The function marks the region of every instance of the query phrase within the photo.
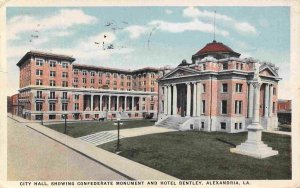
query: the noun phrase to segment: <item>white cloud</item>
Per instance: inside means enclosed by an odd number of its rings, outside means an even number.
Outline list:
[[[139,38],[142,34],[145,34],[148,30],[149,32],[149,28],[144,26],[134,25],[130,26],[129,26],[124,29],[124,31],[130,32],[129,33],[129,37],[133,39]]]
[[[54,36],[62,37],[69,36],[73,33],[69,31],[57,31],[53,33],[53,37]]]
[[[82,10],[76,9],[61,9],[60,11],[53,15],[45,18],[34,17],[26,15],[21,15],[13,17],[9,20],[8,19],[7,27],[8,39],[11,40],[15,40],[20,38],[20,36],[19,35],[25,32],[34,31],[38,30],[39,32],[47,30],[58,29],[67,29],[71,27],[72,26],[77,25],[90,24],[95,22],[96,18],[92,16],[85,14]]]
[[[205,23],[196,19],[192,20],[194,21],[188,22],[183,22],[179,23],[169,22],[159,20],[155,20],[150,22],[149,25],[155,26],[162,31],[166,31],[174,33],[178,33],[186,31],[200,31],[208,33],[213,33],[214,31],[214,26],[211,24]],[[216,28],[216,34],[218,34],[223,36],[227,36],[230,34],[225,30],[221,30],[223,29]]]
[[[174,12],[172,10],[168,9],[166,9],[165,12],[167,14],[172,14]]]
[[[201,10],[194,7],[189,7],[183,10],[183,16],[185,17],[194,18],[192,19],[206,18],[213,19],[215,15],[215,18],[217,23],[220,19],[223,22],[229,22],[226,25],[230,26],[233,25],[233,28],[240,33],[245,34],[257,34],[256,28],[254,26],[247,22],[241,22],[233,18],[226,15],[221,14],[208,11],[204,10]]]

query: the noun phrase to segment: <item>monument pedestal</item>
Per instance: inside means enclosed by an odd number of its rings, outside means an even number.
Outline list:
[[[278,155],[278,151],[274,150],[273,151],[271,147],[269,147],[261,141],[262,131],[263,128],[262,128],[260,124],[255,124],[255,123],[248,126],[248,136],[247,140],[243,143],[239,145],[235,148],[231,148],[230,150],[231,152],[249,156],[262,159],[263,158],[272,157],[270,156]]]

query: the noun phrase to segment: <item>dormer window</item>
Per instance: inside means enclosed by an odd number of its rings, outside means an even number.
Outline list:
[[[223,63],[223,70],[228,70],[228,63]]]

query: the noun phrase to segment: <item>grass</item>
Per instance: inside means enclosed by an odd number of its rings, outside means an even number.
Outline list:
[[[96,121],[90,121],[88,122],[84,122],[68,123],[67,126],[67,135],[74,137],[79,137],[98,132],[105,131],[116,130],[117,128],[113,121],[106,121],[102,122]],[[141,127],[150,126],[154,125],[154,122],[147,120],[133,120],[131,121],[124,121],[122,126],[121,124],[120,129],[124,129]],[[62,133],[64,132],[64,123],[57,123],[59,124],[54,124],[44,125],[47,127]]]
[[[127,158],[166,173],[181,179],[193,179],[206,180],[215,179],[226,180],[231,179],[231,180],[286,179],[291,179],[291,138],[287,136],[267,133],[263,133],[263,141],[271,147],[279,151],[279,155],[264,159],[257,159],[250,157],[232,153],[228,150],[232,147],[230,144],[216,140],[219,139],[237,145],[246,140],[247,134],[245,133],[232,134],[215,132],[211,133],[203,132],[194,132],[173,132],[140,136],[140,137],[125,138],[121,140],[121,151],[120,155]],[[115,142],[111,142],[98,146],[109,151],[114,152]]]

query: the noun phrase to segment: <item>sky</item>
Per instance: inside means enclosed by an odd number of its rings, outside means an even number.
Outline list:
[[[187,7],[149,7],[8,7],[6,11],[7,63],[9,85],[8,86],[8,95],[16,94],[19,86],[19,69],[16,64],[26,52],[33,50],[70,55],[77,59],[75,63],[94,65],[126,69],[138,69],[146,66],[159,67],[168,65],[175,67],[184,59],[191,63],[191,56],[214,39],[214,14],[215,16],[215,37],[216,41],[224,43],[235,51],[241,53],[241,57],[249,57],[273,63],[279,67],[279,74],[282,79],[279,83],[279,99],[289,99],[290,81],[290,7],[207,7],[203,6]]]

